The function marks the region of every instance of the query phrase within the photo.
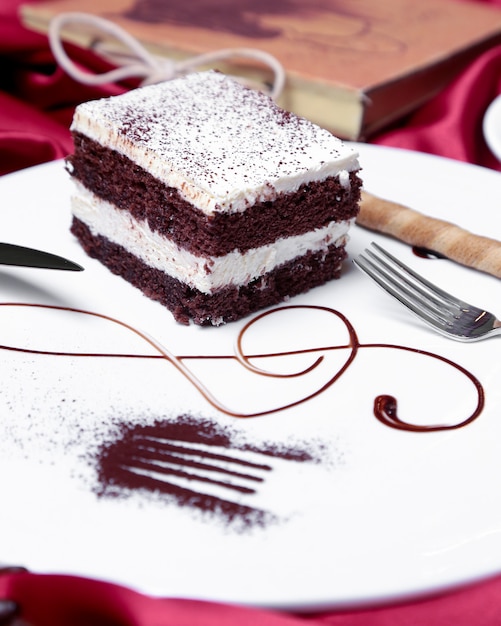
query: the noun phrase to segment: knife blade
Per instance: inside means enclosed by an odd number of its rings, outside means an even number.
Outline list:
[[[0,243],[0,264],[5,265],[51,269],[74,271],[83,271],[83,267],[69,260],[57,255],[43,251],[13,244],[4,243]]]

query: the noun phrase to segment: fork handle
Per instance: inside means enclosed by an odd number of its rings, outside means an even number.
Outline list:
[[[360,210],[356,223],[361,226],[393,237],[410,245],[427,249],[435,252],[463,265],[492,275],[501,279],[501,242],[496,240],[474,234],[450,222],[430,217],[408,207],[373,195],[363,190],[360,205]]]

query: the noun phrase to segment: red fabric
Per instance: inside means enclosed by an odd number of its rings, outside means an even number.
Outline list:
[[[25,573],[0,573],[0,599],[10,598],[20,604],[23,620],[37,626],[266,626],[442,626],[498,626],[501,622],[501,576],[432,598],[356,611],[332,611],[302,616],[206,602],[171,599],[155,599],[122,587],[102,582],[74,577]],[[5,173],[64,156],[72,149],[68,128],[75,104],[91,98],[119,92],[121,87],[89,88],[76,83],[55,67],[45,37],[21,28],[16,11],[23,0],[1,0],[0,5],[0,174]],[[451,85],[438,96],[401,123],[372,139],[372,143],[411,149],[440,155],[501,170],[501,166],[490,153],[482,138],[481,121],[486,108],[493,98],[501,92],[501,46],[482,55]],[[84,67],[100,68],[102,63],[87,52],[74,48],[74,55]],[[483,0],[487,3],[501,6],[501,0]]]
[[[67,155],[72,149],[69,127],[75,105],[85,100],[118,93],[124,89],[113,85],[96,88],[88,87],[74,81],[55,65],[46,37],[23,28],[19,21],[17,11],[23,0],[1,0],[0,5],[0,175]],[[100,72],[105,68],[105,64],[88,52],[72,46],[72,58],[82,66]]]
[[[370,143],[390,146],[430,153],[487,167],[501,171],[501,165],[488,148],[482,135],[482,120],[488,106],[495,97],[501,93],[501,45],[488,51],[475,60],[459,77],[436,97],[391,129],[371,138]],[[501,0],[477,0],[478,3],[488,4],[501,8]]]
[[[442,595],[418,601],[355,611],[334,611],[303,615],[298,615],[219,603],[181,599],[164,599],[152,598],[123,587],[90,579],[67,576],[22,573],[0,575],[0,598],[8,598],[19,604],[23,621],[36,626],[498,626],[501,622],[501,577],[496,578]]]
[[[500,170],[501,165],[488,149],[482,134],[482,120],[489,103],[501,92],[501,46],[497,46],[479,57],[444,91],[416,112],[408,119],[392,130],[387,131],[372,139],[371,143],[409,149],[443,156]]]

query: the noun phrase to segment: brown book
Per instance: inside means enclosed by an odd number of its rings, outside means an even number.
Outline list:
[[[364,139],[418,107],[449,83],[469,62],[486,49],[501,42],[501,9],[465,0],[87,0],[53,0],[23,5],[20,13],[26,26],[46,33],[50,18],[56,13],[66,11],[83,11],[115,21],[155,53],[179,59],[223,48],[245,47],[263,50],[275,56],[286,69],[287,83],[279,102],[283,107],[306,117],[348,139]],[[222,71],[230,70],[267,80],[263,66],[251,67],[248,60],[230,68],[219,66]],[[96,46],[96,33],[82,31],[76,38],[73,32],[67,37],[84,46]]]

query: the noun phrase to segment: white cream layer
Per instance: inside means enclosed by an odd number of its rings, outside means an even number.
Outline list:
[[[115,208],[112,204],[104,202],[78,184],[78,194],[72,197],[72,213],[88,226],[94,236],[100,235],[121,246],[147,264],[208,295],[223,287],[234,285],[243,285],[289,261],[310,251],[326,251],[328,247],[334,243],[339,246],[345,244],[352,221],[334,222],[323,228],[298,236],[282,238],[273,243],[241,253],[234,251],[222,257],[199,257],[179,247],[156,232],[152,231],[146,221],[138,222],[128,212]]]
[[[118,151],[168,186],[178,189],[183,198],[209,215],[218,212],[239,212],[258,202],[272,200],[280,193],[296,191],[302,184],[323,180],[336,175],[345,187],[350,186],[349,173],[359,169],[358,154],[329,132],[305,119],[283,111],[266,95],[246,88],[223,74],[212,72],[200,72],[167,82],[136,89],[122,95],[81,104],[77,107],[71,129],[82,133],[105,147]]]

